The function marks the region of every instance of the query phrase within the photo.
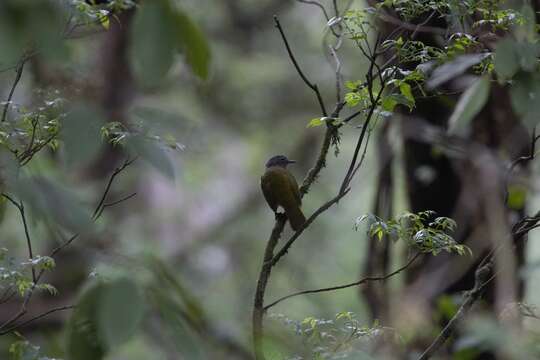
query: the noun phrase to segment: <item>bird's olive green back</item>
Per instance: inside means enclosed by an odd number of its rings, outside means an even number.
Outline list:
[[[282,167],[274,166],[276,167],[268,167],[261,179],[261,188],[266,199],[270,206],[274,209],[279,205],[284,207],[300,205],[301,201],[300,195],[297,183],[293,175],[286,169]]]

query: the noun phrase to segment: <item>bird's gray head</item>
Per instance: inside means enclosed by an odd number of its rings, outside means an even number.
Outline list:
[[[286,156],[282,155],[276,155],[269,159],[266,163],[266,167],[278,166],[286,168],[285,167],[289,164],[297,162],[293,160],[289,160]]]

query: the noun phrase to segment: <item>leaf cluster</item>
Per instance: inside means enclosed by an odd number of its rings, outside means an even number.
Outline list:
[[[464,245],[457,243],[450,234],[455,231],[457,225],[453,219],[446,217],[435,217],[434,211],[423,211],[418,213],[405,212],[395,219],[387,220],[386,221],[372,214],[364,215],[358,218],[355,223],[355,228],[358,229],[363,222],[368,222],[367,233],[369,237],[376,237],[380,242],[385,238],[395,241],[401,240],[405,242],[408,247],[415,249],[423,253],[428,253],[436,255],[443,251],[451,253],[454,252],[460,255],[471,254],[471,250]]]

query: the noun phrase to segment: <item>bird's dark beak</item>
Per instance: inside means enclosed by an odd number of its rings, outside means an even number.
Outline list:
[[[293,164],[297,162],[294,160],[287,160],[288,165],[289,164]]]

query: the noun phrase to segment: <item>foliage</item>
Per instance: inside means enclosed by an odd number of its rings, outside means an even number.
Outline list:
[[[438,87],[447,81],[468,70],[480,76],[462,96],[453,116],[451,133],[461,135],[466,135],[471,120],[487,101],[492,80],[495,74],[499,82],[511,85],[512,103],[516,112],[523,117],[526,124],[531,128],[538,123],[535,115],[538,111],[535,100],[538,65],[537,59],[540,49],[537,42],[534,18],[528,5],[518,10],[503,7],[503,1],[471,1],[459,2],[437,1],[410,1],[388,0],[371,7],[347,11],[343,18],[343,23],[346,29],[345,35],[359,48],[365,57],[374,61],[377,52],[393,54],[393,64],[386,67],[375,64],[377,71],[365,80],[348,81],[345,85],[349,91],[344,95],[348,107],[359,107],[365,115],[372,106],[378,107],[377,113],[386,115],[400,105],[412,110],[418,98],[428,96],[426,88],[444,94]],[[404,22],[421,19],[438,17],[459,25],[464,31],[447,34],[442,47],[429,45],[412,37],[399,36],[373,42],[377,29],[374,21],[378,17],[385,18],[387,9],[393,9]],[[490,31],[505,31],[510,34],[497,43],[495,52],[478,38],[478,28],[486,28]],[[313,119],[308,126],[316,126],[323,123],[319,120]],[[533,73],[533,77],[524,74]],[[378,91],[385,91],[379,96]]]
[[[32,345],[27,339],[22,339],[15,342],[10,346],[9,351],[11,355],[11,360],[56,360],[45,356],[41,354],[39,346]]]
[[[56,296],[57,288],[42,281],[42,274],[56,269],[54,256],[81,234],[93,232],[94,223],[109,204],[105,203],[113,179],[126,165],[113,174],[101,200],[93,215],[83,199],[84,188],[67,189],[66,184],[42,174],[39,166],[32,166],[32,161],[44,153],[54,153],[60,161],[56,166],[70,173],[75,168],[81,169],[93,162],[107,144],[122,148],[133,159],[139,156],[170,178],[174,178],[174,168],[168,154],[172,150],[180,150],[184,147],[171,134],[158,132],[153,124],[156,114],[142,111],[130,114],[126,122],[110,117],[86,94],[59,88],[35,89],[31,92],[32,100],[25,104],[13,102],[12,97],[31,59],[36,56],[55,66],[70,66],[73,54],[68,41],[109,31],[114,25],[125,26],[120,20],[125,12],[135,11],[130,58],[141,83],[146,86],[157,86],[166,79],[179,54],[192,73],[203,80],[208,78],[210,70],[210,50],[203,33],[188,14],[172,0],[139,3],[132,0],[92,1],[80,0],[55,0],[31,1],[8,0],[0,2],[0,71],[15,69],[16,75],[7,99],[0,104],[0,180],[2,196],[2,210],[11,205],[18,209],[28,248],[29,257],[8,256],[12,252],[5,248],[0,249],[0,305],[14,298],[22,308],[13,319],[0,325],[2,333],[11,333],[19,327],[35,292],[44,291]],[[110,350],[127,341],[137,332],[144,313],[144,299],[138,284],[127,278],[93,282],[83,291],[67,327],[67,355],[71,358],[96,360],[106,355]],[[32,254],[33,229],[38,224],[44,224],[53,235],[71,234],[48,256]],[[47,360],[38,347],[22,338],[9,347],[14,360]]]
[[[32,277],[31,270],[34,269],[37,271],[52,271],[55,267],[55,260],[49,257],[37,255],[26,261],[17,262],[15,258],[8,256],[8,248],[0,248],[0,301],[4,300],[8,297],[18,294],[18,296],[23,297],[35,287],[36,290],[44,290],[48,292],[52,295],[56,295],[57,291],[53,285],[45,283],[35,284]]]
[[[76,308],[68,324],[67,337],[67,351],[70,359],[89,359],[96,360],[101,359],[112,349],[127,341],[137,330],[143,315],[143,298],[137,285],[132,281],[126,278],[120,278],[110,281],[97,281],[84,290],[79,300]]]
[[[450,234],[456,229],[457,225],[451,218],[445,217],[435,217],[434,211],[423,211],[416,214],[408,212],[403,213],[395,219],[385,221],[374,215],[365,215],[358,218],[355,224],[357,230],[362,222],[367,221],[368,225],[367,232],[368,236],[377,237],[380,241],[385,237],[394,241],[402,240],[410,247],[424,253],[429,253],[436,255],[443,251],[450,252],[454,252],[460,255],[467,253],[472,254],[470,249],[464,245],[456,243]]]
[[[295,335],[299,337],[308,350],[304,356],[297,355],[292,357],[287,357],[288,360],[317,359],[318,360],[329,359],[339,359],[368,358],[367,351],[378,339],[387,338],[394,333],[393,329],[381,326],[376,320],[371,326],[362,325],[356,314],[352,312],[343,312],[337,313],[333,319],[323,319],[312,317],[308,317],[300,321],[291,320],[291,319],[282,314],[272,314],[270,317],[280,322],[294,331]]]

